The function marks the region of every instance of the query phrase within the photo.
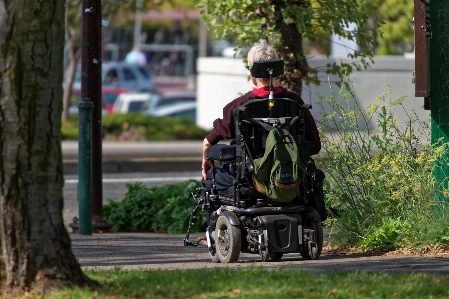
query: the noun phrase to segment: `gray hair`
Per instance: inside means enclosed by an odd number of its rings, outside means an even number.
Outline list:
[[[250,70],[254,62],[262,62],[276,60],[280,59],[274,48],[269,45],[268,44],[266,40],[260,38],[259,42],[254,43],[254,45],[248,53],[247,57],[248,65],[248,66]]]

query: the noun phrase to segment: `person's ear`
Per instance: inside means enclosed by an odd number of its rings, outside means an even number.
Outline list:
[[[256,85],[257,87],[257,80],[256,82],[257,78],[253,77],[254,76],[251,76],[251,80],[255,87]]]

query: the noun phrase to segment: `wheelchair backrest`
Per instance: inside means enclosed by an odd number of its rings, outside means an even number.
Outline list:
[[[270,129],[275,124],[278,126],[286,125],[298,115],[298,118],[291,127],[285,126],[296,141],[299,147],[302,143],[302,139],[304,134],[304,109],[308,109],[310,105],[300,105],[297,102],[287,98],[276,98],[272,99],[264,98],[251,100],[235,109],[234,114],[234,118],[236,133],[236,142],[238,145],[242,139],[245,143],[253,159],[261,158],[265,151],[266,138]]]

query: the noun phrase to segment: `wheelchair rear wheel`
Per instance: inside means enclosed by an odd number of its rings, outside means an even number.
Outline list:
[[[299,254],[306,260],[313,260],[318,259],[321,253],[323,244],[323,231],[321,222],[312,220],[318,216],[318,221],[319,217],[317,210],[312,209],[313,213],[309,213],[306,217],[303,229],[312,229],[314,232],[314,237],[312,241],[308,241],[304,242],[304,246],[303,251]],[[312,242],[316,244],[312,248],[312,252],[309,252],[309,243],[312,244]]]
[[[216,232],[215,247],[218,258],[222,263],[229,263],[237,261],[240,253],[241,247],[241,234],[240,227],[232,225],[229,221],[225,216],[220,216],[217,220],[216,227]]]

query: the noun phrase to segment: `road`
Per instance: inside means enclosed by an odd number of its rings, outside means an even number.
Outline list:
[[[107,204],[109,198],[120,200],[122,199],[127,191],[126,184],[140,182],[144,184],[148,187],[157,186],[161,186],[167,184],[185,181],[191,179],[195,179],[200,180],[201,172],[197,171],[190,171],[186,172],[170,172],[148,173],[117,173],[103,174],[103,204]],[[78,175],[65,175],[65,184],[63,189],[64,201],[64,208],[63,215],[66,228],[70,222],[71,223],[74,216],[78,217],[78,208],[77,193]]]

